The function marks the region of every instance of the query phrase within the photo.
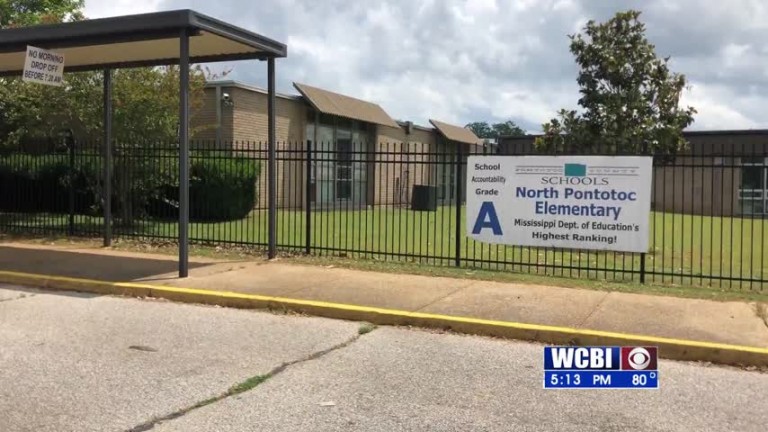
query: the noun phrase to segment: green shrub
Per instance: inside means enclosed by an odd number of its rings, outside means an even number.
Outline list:
[[[214,154],[208,153],[193,153],[190,158],[190,219],[194,221],[219,221],[245,218],[255,205],[257,197],[256,181],[260,172],[260,162],[251,159],[223,154]],[[178,186],[165,185],[158,198],[154,199],[148,208],[149,213],[155,217],[178,218]]]
[[[35,155],[16,154],[0,157],[0,211],[68,213],[69,209],[69,183],[73,180],[75,192],[75,212],[81,214],[101,214],[100,181],[102,169],[102,161],[99,155],[77,156],[70,180],[69,155],[65,154]],[[260,170],[259,162],[225,153],[194,153],[190,157],[190,219],[194,221],[218,221],[245,218],[253,208],[257,199],[256,183]],[[131,210],[135,216],[147,215],[162,218],[178,218],[178,167],[176,163],[157,165],[153,153],[145,153],[146,157],[115,157],[113,172],[113,212],[119,219],[121,206],[129,205],[141,207]]]
[[[190,174],[190,218],[202,220],[229,220],[245,218],[255,205],[257,195],[256,188],[256,181],[259,175],[260,167],[259,162],[243,158],[227,159],[212,159],[196,158],[191,165]]]
[[[94,181],[98,181],[98,167],[91,160],[85,159],[76,160],[70,180],[69,156],[65,154],[56,154],[37,156],[18,154],[0,158],[0,210],[22,212],[41,212],[64,213],[69,211],[69,182],[73,180],[75,187],[75,213],[92,213],[96,207],[95,193],[91,185]]]

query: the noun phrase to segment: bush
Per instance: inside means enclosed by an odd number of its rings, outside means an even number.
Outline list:
[[[243,219],[254,208],[257,198],[256,181],[260,172],[260,163],[251,159],[207,152],[194,154],[190,158],[190,219],[194,221],[216,221]],[[149,214],[158,217],[177,218],[179,197],[178,186],[165,185],[158,199],[154,199],[148,208]]]
[[[219,221],[245,218],[253,208],[257,199],[256,182],[260,169],[258,161],[225,154],[204,154],[193,153],[190,159],[190,219],[194,221]],[[69,154],[36,155],[16,154],[0,157],[0,211],[67,213],[69,209]],[[113,206],[118,207],[125,199],[119,200],[116,194],[149,195],[142,203],[142,213],[155,217],[178,218],[178,167],[173,163],[170,168],[158,174],[157,181],[151,182],[131,176],[129,191],[118,192],[116,185],[117,179],[113,178]],[[72,179],[75,190],[75,212],[81,214],[101,214],[100,194],[101,158],[97,155],[80,156],[76,158]],[[121,170],[135,171],[134,166],[143,166],[144,161],[123,159],[115,157],[115,176]],[[147,185],[152,185],[157,190],[145,191]]]
[[[69,185],[72,180],[75,186],[75,213],[89,214],[97,210],[97,199],[92,186],[99,177],[99,162],[94,163],[92,158],[76,160],[70,180],[69,156],[65,154],[56,154],[37,156],[18,154],[0,158],[0,211],[65,213],[69,211]]]
[[[254,207],[257,197],[256,188],[256,182],[260,172],[259,162],[243,158],[214,159],[194,158],[190,168],[190,218],[205,220],[228,220],[245,218]]]

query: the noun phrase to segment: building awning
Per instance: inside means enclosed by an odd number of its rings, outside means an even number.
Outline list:
[[[282,43],[190,10],[178,10],[153,13],[0,30],[0,75],[18,75],[23,70],[27,45],[51,50],[64,55],[66,72],[112,68],[151,66],[178,64],[181,32],[187,30],[190,36],[190,59],[192,63],[285,57],[288,49]]]
[[[268,255],[271,259],[277,254],[275,201],[276,194],[275,85],[275,60],[288,54],[284,44],[190,10],[175,11],[115,17],[92,20],[0,30],[0,76],[22,75],[29,46],[45,49],[64,56],[64,72],[102,70],[103,82],[103,177],[103,230],[105,247],[111,243],[112,229],[111,203],[112,163],[112,68],[144,67],[179,64],[179,120],[178,124],[179,162],[179,200],[178,209],[179,277],[187,277],[189,269],[188,253],[189,249],[189,81],[190,63],[254,59],[266,60],[268,89],[268,184],[270,200]]]
[[[339,116],[347,118],[390,127],[396,128],[400,127],[380,106],[374,103],[336,93],[303,84],[294,83],[294,86],[308,102],[313,108],[322,113]]]
[[[429,122],[448,140],[474,145],[482,144],[482,140],[477,137],[470,129],[441,122],[436,120],[430,119]]]

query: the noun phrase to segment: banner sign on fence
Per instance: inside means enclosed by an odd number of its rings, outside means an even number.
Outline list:
[[[498,244],[634,252],[648,252],[652,157],[630,156],[470,156],[468,160],[466,209],[467,213],[467,235],[478,241]]]
[[[22,77],[22,81],[55,86],[61,86],[63,82],[63,75],[65,59],[63,54],[59,54],[54,52],[30,46],[27,46],[25,64]]]

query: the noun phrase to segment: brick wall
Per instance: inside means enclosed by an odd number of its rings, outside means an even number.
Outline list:
[[[410,202],[412,191],[414,185],[434,185],[434,175],[432,172],[433,165],[428,163],[434,158],[427,153],[434,153],[437,141],[437,131],[431,130],[414,129],[409,137],[411,143],[408,147],[409,179],[407,190],[407,201]]]
[[[304,148],[306,121],[306,106],[302,100],[277,97],[276,103],[277,179],[277,205],[282,208],[300,208],[304,201],[302,184],[306,175],[303,164],[299,161],[280,160],[291,158],[290,150],[298,150]],[[233,108],[224,108],[232,112],[233,131],[232,136],[236,147],[245,146],[264,150],[258,154],[263,158],[261,162],[261,172],[258,182],[258,197],[257,208],[266,208],[268,204],[268,167],[267,163],[268,117],[267,113],[268,97],[265,93],[239,88],[229,88],[225,90],[232,96],[234,104]]]
[[[257,199],[256,208],[266,208],[268,204],[268,182],[267,145],[268,135],[267,94],[238,87],[224,87],[220,90],[230,95],[234,105],[221,107],[222,145],[237,150],[241,150],[243,154],[260,159],[261,170],[257,183]],[[277,178],[278,206],[282,208],[299,208],[304,204],[303,187],[306,175],[304,165],[299,161],[280,160],[294,156],[287,151],[304,149],[306,117],[306,107],[303,100],[277,97],[276,103]],[[192,139],[211,141],[216,139],[216,88],[205,88],[203,106],[192,119],[194,135]],[[204,128],[205,124],[213,127]]]
[[[431,152],[436,142],[435,132],[414,128],[411,134],[406,134],[404,127],[396,128],[378,125],[376,131],[376,137],[374,147],[376,152],[393,153],[377,155],[373,165],[373,172],[371,189],[373,193],[373,203],[377,205],[384,204],[406,205],[410,203],[413,184],[429,184],[430,178],[430,167],[426,163],[429,157],[419,154]]]
[[[652,196],[652,206],[655,210],[668,212],[699,215],[731,216],[740,214],[738,191],[741,177],[741,169],[737,166],[740,162],[738,158],[709,157],[705,158],[677,157],[675,164],[684,166],[670,167],[658,166],[653,169]]]
[[[689,143],[688,149],[676,158],[675,164],[680,166],[655,166],[652,182],[652,207],[657,211],[701,215],[730,216],[739,214],[739,189],[741,170],[738,166],[740,157],[718,157],[723,155],[746,156],[766,154],[768,147],[768,135],[763,131],[693,131],[682,133]],[[531,153],[534,149],[533,144],[536,136],[502,138],[500,145],[500,153],[513,155]],[[698,157],[686,157],[686,154],[694,154]]]
[[[204,88],[202,106],[193,113],[190,119],[190,135],[193,141],[216,141],[216,127],[217,123],[216,112],[216,88]],[[229,138],[222,138],[225,140],[231,140],[231,117],[230,119]]]
[[[266,142],[268,138],[267,109],[268,96],[263,93],[240,88],[228,89],[234,103],[233,111],[234,131],[233,136],[236,141],[255,141]],[[304,141],[306,122],[306,104],[301,100],[276,97],[276,138],[278,142]]]

